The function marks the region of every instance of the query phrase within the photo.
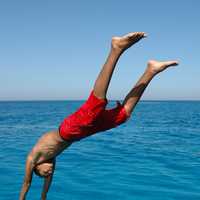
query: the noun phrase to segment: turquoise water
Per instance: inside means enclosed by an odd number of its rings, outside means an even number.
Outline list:
[[[139,103],[132,117],[127,123],[109,131],[97,134],[75,143],[61,155],[57,158],[57,165],[53,183],[48,196],[49,200],[129,200],[200,200],[200,102],[156,101],[145,101]],[[0,102],[0,109],[0,199],[5,200],[13,200],[18,199],[18,195],[20,190],[24,172],[24,166],[26,155],[42,133],[49,130],[57,128],[62,119],[81,105],[81,101],[38,101],[33,102]],[[35,200],[40,199],[40,194],[42,183],[42,179],[34,176],[32,186],[27,197],[28,200]],[[112,101],[110,106],[115,105]]]

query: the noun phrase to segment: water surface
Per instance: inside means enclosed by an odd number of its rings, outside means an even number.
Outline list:
[[[200,102],[184,101],[144,101],[139,103],[131,119],[126,123],[114,129],[94,135],[74,144],[61,155],[57,159],[57,165],[53,183],[48,195],[48,199],[53,200],[80,200],[84,199],[89,200],[200,200]],[[46,131],[57,128],[59,124],[65,116],[76,110],[83,102],[81,101],[45,101],[21,102],[0,102],[0,158],[1,162],[0,169],[0,199],[5,200],[11,200],[18,199],[18,195],[21,187],[24,173],[24,167],[26,156],[39,137]],[[40,199],[40,195],[42,184],[42,179],[34,176],[32,186],[27,197],[28,200],[33,200]],[[114,102],[110,102],[110,106],[114,106]]]

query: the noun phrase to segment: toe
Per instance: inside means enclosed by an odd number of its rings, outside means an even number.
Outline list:
[[[175,66],[179,64],[177,61],[168,61],[164,63],[166,64],[164,65],[171,66]]]
[[[147,37],[148,35],[148,34],[144,32],[143,35],[143,37]]]
[[[144,32],[137,32],[136,37],[140,38],[147,37],[147,34]]]

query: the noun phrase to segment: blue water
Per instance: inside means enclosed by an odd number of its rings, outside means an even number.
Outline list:
[[[48,196],[48,200],[162,200],[200,200],[200,102],[179,102],[173,101],[169,102],[149,101],[139,103],[132,117],[127,123],[109,131],[97,134],[75,143],[61,155],[57,159],[57,165],[53,183]],[[0,199],[5,200],[13,200],[18,199],[18,195],[21,187],[24,173],[24,165],[27,154],[39,137],[46,131],[57,128],[62,119],[81,105],[81,101],[37,101],[33,102],[0,102]],[[40,195],[42,184],[42,179],[34,176],[31,189],[27,197],[28,200],[35,200],[40,199]],[[112,101],[110,106],[115,105]]]

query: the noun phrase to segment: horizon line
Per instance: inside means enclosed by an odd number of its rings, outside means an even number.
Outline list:
[[[85,101],[88,99],[69,99],[63,100],[65,99],[61,100],[63,99],[31,99],[33,100],[29,99],[31,100],[27,99],[25,100],[21,99],[17,99],[15,100],[0,100],[0,102],[32,102],[36,101],[34,102],[44,101],[42,102],[49,101]],[[200,99],[141,99],[143,100],[139,100],[142,101],[200,101]],[[110,99],[107,101],[123,101],[123,99]]]

